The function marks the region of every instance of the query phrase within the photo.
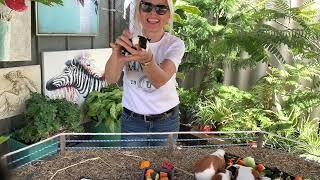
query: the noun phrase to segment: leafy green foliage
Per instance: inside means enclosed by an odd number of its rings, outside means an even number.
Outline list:
[[[175,22],[175,33],[186,43],[186,51],[184,59],[179,67],[179,72],[186,75],[196,69],[202,73],[199,86],[192,88],[198,98],[195,104],[190,107],[195,115],[194,123],[201,125],[211,125],[219,130],[265,130],[281,136],[299,140],[313,145],[313,147],[305,146],[292,148],[293,143],[287,140],[283,140],[272,136],[267,136],[267,143],[273,147],[292,151],[304,150],[306,156],[319,155],[319,120],[310,119],[310,113],[313,108],[320,106],[320,95],[318,89],[320,85],[320,66],[319,62],[320,48],[320,35],[319,10],[315,8],[314,1],[309,0],[299,7],[291,7],[286,0],[265,0],[261,1],[241,0],[186,0],[190,5],[197,6],[203,13],[189,13],[182,10],[176,11],[180,19]],[[257,82],[255,86],[246,92],[234,87],[222,85],[224,64],[230,65],[234,68],[252,67],[261,62],[271,65],[264,76]],[[280,47],[285,47],[293,58],[293,65],[286,65],[286,57]],[[275,59],[281,68],[271,67]],[[311,131],[306,128],[301,128],[301,124],[305,124]],[[312,122],[316,123],[312,126],[307,124]],[[305,132],[306,131],[312,132],[312,135]],[[184,98],[189,99],[181,95],[180,99]],[[302,123],[305,118],[306,122]]]
[[[186,0],[190,5],[197,6],[202,12],[201,14],[190,13],[180,10],[176,12],[179,16],[179,21],[176,21],[174,28],[176,35],[183,39],[186,45],[186,51],[184,59],[179,67],[179,72],[187,74],[196,68],[203,72],[197,92],[199,97],[203,96],[204,90],[210,87],[209,83],[214,82],[221,82],[222,77],[221,72],[225,63],[230,64],[235,68],[239,68],[248,66],[252,67],[261,62],[272,64],[274,58],[281,64],[285,62],[285,58],[278,48],[281,46],[286,45],[293,56],[300,56],[301,58],[316,59],[320,53],[320,25],[317,19],[319,12],[314,7],[311,1],[305,2],[303,6],[293,8],[289,6],[288,1],[284,0],[245,1],[237,0],[219,0],[215,1],[205,0]],[[249,54],[244,56],[245,53]]]
[[[198,98],[195,91],[192,89],[178,88],[178,92],[180,99],[181,97],[180,104],[182,106],[186,108],[184,109],[190,110],[193,105],[194,105]]]
[[[293,51],[295,55],[299,54],[314,58],[319,54],[319,31],[311,30],[310,25],[315,25],[320,24],[315,21],[317,12],[308,6],[289,8],[287,1],[281,0],[275,0],[273,1],[268,1],[261,7],[247,8],[231,18],[222,30],[222,35],[224,36],[217,37],[217,41],[213,43],[211,49],[213,53],[212,55],[217,56],[221,55],[225,56],[225,60],[235,63],[238,66],[249,65],[253,65],[258,62],[270,62],[271,58],[268,54],[269,53],[273,54],[278,60],[283,62],[284,59],[277,49],[283,44],[287,45],[289,49]],[[297,23],[296,27],[290,27],[293,25],[281,23],[279,19],[285,19],[292,23]],[[244,59],[240,57],[241,51],[245,51],[249,53],[249,57]],[[232,51],[238,52],[236,56],[229,56]],[[281,27],[275,27],[276,24]]]
[[[219,98],[215,98],[215,100],[213,101],[199,101],[197,105],[196,113],[195,114],[197,118],[198,119],[194,122],[201,125],[212,125],[214,129],[221,128],[219,127],[225,123],[225,122],[233,119],[234,115],[229,107],[226,106],[225,101],[223,101]]]
[[[14,137],[28,144],[33,143],[46,138],[56,133],[63,131],[70,131],[81,132],[83,129],[80,124],[80,109],[77,105],[66,100],[53,100],[49,98],[38,93],[32,93],[31,98],[26,101],[26,106],[25,115],[26,125],[21,129],[14,134]]]
[[[63,5],[63,0],[34,0],[37,2],[41,3],[45,5],[51,6],[55,4],[59,5]]]
[[[198,99],[197,94],[193,89],[178,88],[177,90],[179,95],[180,102],[179,106],[180,112],[180,117],[181,123],[187,124],[191,121],[192,117],[190,116],[192,111]]]
[[[115,132],[120,122],[119,120],[122,112],[122,91],[119,87],[110,85],[105,88],[102,89],[101,92],[94,91],[89,94],[85,102],[86,107],[87,105],[87,110],[86,115],[94,120],[98,121],[97,125],[98,127],[101,123],[105,123],[105,125],[111,132]]]
[[[10,137],[11,136],[0,136],[0,145],[6,142]]]
[[[300,124],[297,129],[299,133],[299,140],[309,145],[299,145],[298,149],[303,150],[304,152],[303,156],[309,159],[315,160],[319,162],[320,162],[320,136],[317,130],[319,127],[319,119],[315,119],[311,120],[308,118],[304,119],[306,120],[300,122]]]
[[[64,99],[54,99],[56,100],[52,100],[52,101],[57,108],[56,120],[57,119],[62,125],[63,123],[63,127],[74,132],[82,132],[83,130],[83,128],[80,121],[81,117],[80,118],[81,113],[78,105],[74,103],[70,103],[68,102]]]
[[[63,0],[33,0],[33,1],[41,3],[48,6],[53,6],[55,4],[59,5],[63,5]],[[1,5],[2,4],[5,4],[4,0],[0,0]]]
[[[214,84],[210,89],[204,93],[204,99],[197,102],[197,108],[193,111],[195,111],[196,119],[195,123],[198,124],[212,125],[218,129],[229,130],[233,130],[238,129],[233,126],[246,128],[249,130],[256,129],[256,126],[254,127],[251,125],[242,126],[242,124],[253,122],[254,126],[256,124],[255,121],[256,118],[251,118],[258,112],[252,113],[248,112],[255,110],[250,108],[255,108],[255,96],[254,96],[248,92],[242,91],[235,87],[231,86],[225,86],[221,84]]]
[[[270,67],[267,74],[259,80],[255,86],[247,91],[242,91],[235,87],[216,84],[206,91],[203,99],[197,102],[197,109],[195,109],[196,119],[193,123],[204,125],[212,125],[219,130],[225,131],[248,130],[263,130],[274,134],[304,142],[311,146],[297,145],[290,141],[278,138],[274,136],[267,136],[267,145],[275,148],[279,148],[291,151],[303,151],[304,156],[315,159],[319,156],[319,143],[320,136],[318,131],[319,127],[319,119],[310,119],[310,114],[313,108],[320,106],[320,94],[317,88],[314,84],[320,77],[320,65],[316,62],[308,61],[307,63],[301,62],[292,65],[284,64],[282,69]]]
[[[201,14],[201,12],[198,8],[197,6],[193,6],[186,2],[187,1],[180,0],[178,0],[174,2],[175,10],[179,12],[181,12],[181,11],[193,14]]]

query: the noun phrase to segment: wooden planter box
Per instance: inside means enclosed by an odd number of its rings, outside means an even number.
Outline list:
[[[59,144],[58,140],[54,139],[38,145],[37,145],[17,153],[7,158],[7,163],[10,168],[13,168],[21,166],[29,163],[35,160],[41,159],[49,156],[58,153],[59,148]],[[9,152],[12,152],[26,147],[29,146],[12,138],[10,138],[7,142],[7,148]]]

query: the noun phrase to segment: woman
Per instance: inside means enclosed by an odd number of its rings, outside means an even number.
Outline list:
[[[123,97],[122,99],[123,111],[121,119],[121,132],[125,133],[132,132],[174,132],[179,131],[179,111],[178,107],[179,101],[178,95],[176,89],[176,73],[179,65],[184,54],[185,48],[183,41],[164,30],[166,25],[172,28],[174,11],[172,0],[136,0],[136,11],[135,30],[145,37],[150,40],[148,46],[147,50],[140,47],[132,48],[134,46],[130,40],[133,36],[130,32],[125,31],[116,39],[115,43],[110,44],[113,50],[105,68],[105,78],[108,83],[115,83],[119,80],[122,70],[124,71],[123,82]],[[163,135],[155,135],[153,136],[122,136],[123,140],[133,139],[137,141],[124,142],[122,146],[130,146],[165,145],[167,136]],[[121,52],[124,47],[131,55],[124,56]],[[154,142],[148,142],[147,139],[162,139]]]

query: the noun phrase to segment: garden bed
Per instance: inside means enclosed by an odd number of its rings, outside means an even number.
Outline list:
[[[75,151],[68,151],[63,155],[53,157],[44,161],[38,161],[34,162],[30,165],[15,169],[12,172],[13,179],[24,179],[28,178],[45,180],[43,179],[79,179],[83,177],[94,179],[141,179],[142,172],[139,168],[139,164],[140,160],[148,160],[156,167],[160,166],[164,160],[168,160],[176,166],[173,179],[186,180],[193,180],[192,167],[195,161],[206,155],[215,151],[214,149],[187,148],[181,150],[177,149],[173,153],[166,149],[142,149],[120,150],[115,149],[109,150]],[[258,163],[262,163],[266,166],[271,168],[276,167],[280,170],[294,176],[299,175],[311,179],[318,180],[320,176],[320,164],[312,161],[307,161],[292,154],[284,152],[271,150],[265,148],[261,149],[246,147],[229,147],[224,148],[227,153],[242,157],[252,156]]]

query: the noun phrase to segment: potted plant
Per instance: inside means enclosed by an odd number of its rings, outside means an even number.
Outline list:
[[[113,133],[114,132],[120,132],[120,118],[122,111],[122,89],[115,85],[110,85],[100,90],[100,92],[96,91],[91,92],[88,96],[85,101],[86,112],[86,116],[93,120],[93,124],[91,131],[94,132],[105,132],[103,133],[109,132]],[[110,137],[102,137],[102,139],[110,139]],[[110,145],[110,143],[105,143],[101,145],[106,145],[106,144]],[[119,139],[119,137],[115,137],[114,139]]]
[[[62,132],[68,131],[75,132],[80,132],[84,129],[81,127],[80,110],[79,106],[76,104],[68,101],[64,99],[50,99],[47,97],[38,93],[32,93],[31,98],[26,101],[26,106],[25,115],[26,125],[20,130],[14,136],[26,144],[31,144],[40,140],[45,139],[57,133]]]
[[[18,149],[34,143],[52,136],[58,133],[63,132],[82,132],[83,130],[81,124],[80,113],[80,109],[78,105],[63,99],[56,100],[50,99],[46,96],[42,95],[38,93],[32,93],[30,98],[26,102],[26,109],[24,114],[26,123],[24,127],[14,133],[10,139],[9,143],[10,151]],[[15,158],[16,159],[29,155],[28,157],[18,162],[16,165],[21,165],[23,164],[39,158],[44,154],[53,153],[57,152],[58,146],[57,139],[53,140],[31,148],[18,154]]]

